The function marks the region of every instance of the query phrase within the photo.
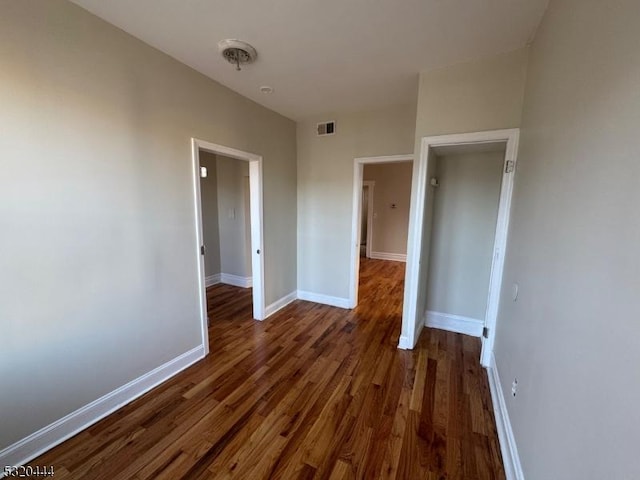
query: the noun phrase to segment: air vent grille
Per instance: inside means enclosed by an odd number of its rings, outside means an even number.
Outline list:
[[[317,126],[317,134],[318,136],[322,136],[333,135],[335,132],[335,121],[330,121],[328,122],[318,123]]]

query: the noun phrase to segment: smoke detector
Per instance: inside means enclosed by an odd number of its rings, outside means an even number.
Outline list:
[[[236,39],[227,39],[219,42],[218,44],[218,48],[223,57],[230,63],[236,65],[236,70],[241,70],[240,66],[242,65],[249,64],[255,61],[257,57],[257,53],[254,47],[247,43]]]

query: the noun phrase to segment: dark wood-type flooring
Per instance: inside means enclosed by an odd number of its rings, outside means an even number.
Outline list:
[[[298,300],[262,323],[251,319],[251,291],[220,284],[208,289],[211,349],[209,356],[157,388],[30,463],[34,465],[55,465],[55,479],[154,479],[329,479],[504,479],[486,373],[479,365],[480,341],[476,338],[425,328],[415,351],[398,351],[404,271],[403,263],[362,259],[360,305],[353,312]]]

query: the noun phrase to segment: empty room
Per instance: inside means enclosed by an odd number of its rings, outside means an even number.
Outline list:
[[[640,374],[640,217],[640,139],[639,1],[633,0],[395,0],[309,1],[0,0],[0,477],[80,479],[424,479],[587,480],[640,478]]]

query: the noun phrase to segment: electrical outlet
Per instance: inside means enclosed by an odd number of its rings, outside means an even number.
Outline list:
[[[513,380],[512,385],[511,392],[513,397],[516,397],[517,392],[518,382],[517,378],[514,378],[514,382]]]

